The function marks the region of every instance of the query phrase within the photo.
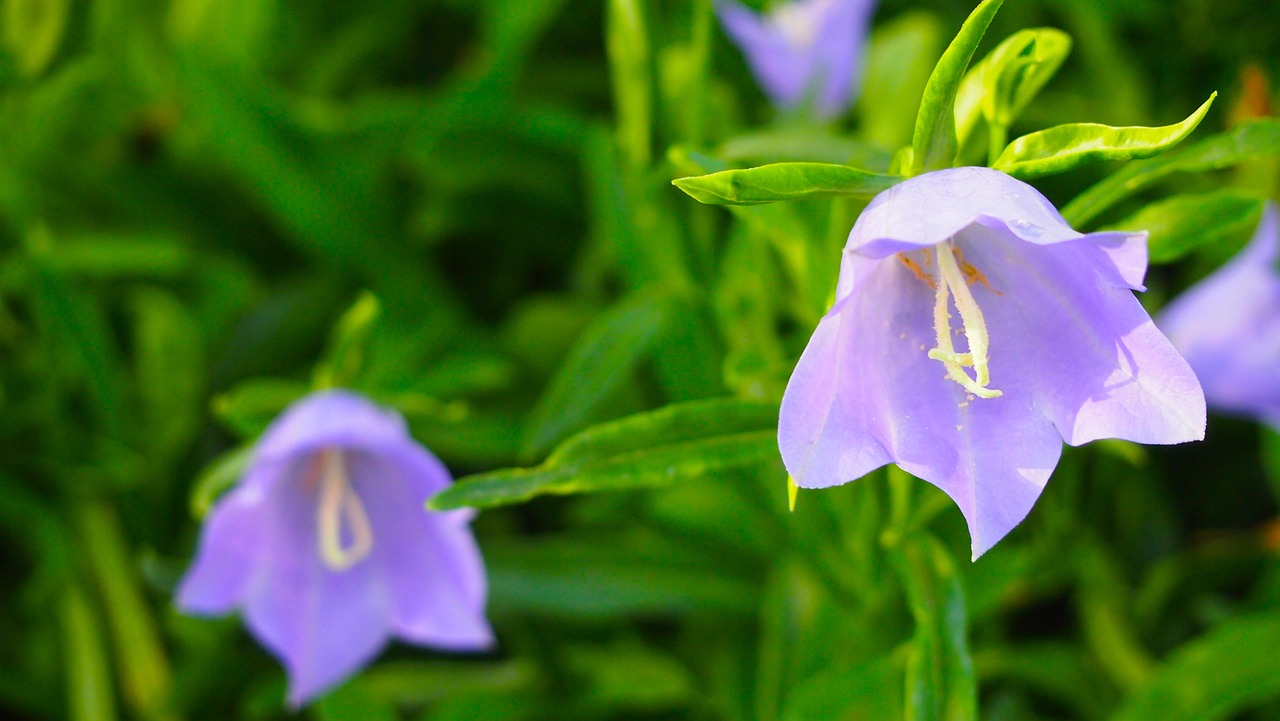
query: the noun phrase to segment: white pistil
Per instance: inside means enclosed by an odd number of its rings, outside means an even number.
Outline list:
[[[320,450],[318,461],[319,465],[318,538],[320,555],[325,564],[334,571],[345,571],[361,561],[369,554],[373,546],[373,539],[371,527],[366,510],[348,479],[344,458],[340,451],[330,448]],[[344,522],[350,533],[351,545],[343,545]]]
[[[989,375],[988,356],[989,340],[984,318],[955,259],[952,245],[948,242],[935,247],[939,273],[936,288],[934,312],[935,329],[938,346],[928,351],[928,357],[942,362],[949,377],[978,398],[993,398],[1002,395],[1001,391],[989,388]],[[949,306],[953,300],[959,312],[969,349],[967,353],[957,353],[952,343]],[[973,368],[975,377],[970,377],[963,368]]]

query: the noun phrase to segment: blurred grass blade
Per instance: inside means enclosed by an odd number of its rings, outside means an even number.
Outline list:
[[[1257,616],[1234,618],[1223,622],[1202,636],[1180,647],[1150,681],[1130,695],[1113,717],[1111,721],[1219,721],[1231,718],[1242,718],[1241,713],[1256,705],[1280,699],[1280,655],[1275,652],[1280,646],[1280,615],[1275,612]]]
[[[673,184],[703,204],[726,205],[754,205],[795,199],[838,195],[869,199],[904,179],[900,177],[869,172],[842,165],[822,163],[798,163],[773,164],[746,169],[727,170],[706,175],[675,179]]]
[[[906,590],[908,603],[917,627],[908,659],[905,719],[909,721],[974,721],[977,711],[976,680],[967,642],[967,617],[962,588],[953,562],[942,547],[931,537],[921,536],[906,542],[891,553]]]
[[[543,453],[567,434],[579,430],[624,382],[647,355],[656,338],[670,322],[674,306],[670,297],[648,293],[636,295],[602,314],[584,331],[547,387],[532,415],[526,434],[524,447],[526,456],[535,457]]]
[[[651,62],[642,0],[608,0],[606,8],[606,48],[612,71],[613,89],[618,118],[617,131],[618,144],[631,167],[646,167],[650,159],[653,96]]]
[[[1174,261],[1200,246],[1227,245],[1234,249],[1242,247],[1252,235],[1260,220],[1265,203],[1262,199],[1232,190],[1220,190],[1208,193],[1178,195],[1155,202],[1124,219],[1108,225],[1108,229],[1125,230],[1145,230],[1149,232],[1148,247],[1149,260],[1153,263],[1165,263]]]
[[[522,502],[537,496],[652,487],[693,480],[701,476],[778,461],[776,434],[777,404],[727,399],[679,403],[593,427],[566,440],[540,466],[526,469],[506,469],[463,478],[431,500],[428,507],[438,510],[472,507],[483,508]]]
[[[1190,116],[1180,123],[1159,127],[1113,127],[1089,123],[1062,125],[1022,136],[1008,145],[992,166],[1013,176],[1024,179],[1065,172],[1090,163],[1109,160],[1123,160],[1147,158],[1162,153],[1185,139],[1199,124],[1216,98],[1216,92]]]
[[[5,47],[17,62],[19,70],[28,77],[37,75],[46,68],[57,52],[67,23],[71,3],[67,0],[3,0],[0,4],[0,35]]]
[[[70,585],[59,594],[60,616],[63,635],[65,672],[67,676],[67,710],[69,721],[115,721],[117,714],[110,667],[102,634],[101,623],[83,590],[75,585]]]
[[[1174,152],[1145,162],[1132,164],[1115,173],[1082,193],[1061,209],[1063,216],[1074,227],[1083,227],[1119,202],[1172,175],[1184,172],[1203,172],[1223,169],[1265,155],[1280,155],[1280,119],[1268,118],[1249,121],[1219,135],[1208,138]]]
[[[111,633],[124,702],[141,718],[163,719],[163,712],[169,703],[172,687],[170,669],[152,612],[142,593],[139,575],[130,557],[123,528],[115,509],[101,502],[85,502],[77,511],[76,518],[83,550],[102,599]]]
[[[1055,28],[1038,28],[1018,31],[1005,40],[966,74],[958,92],[955,109],[960,164],[978,163],[987,155],[992,161],[1005,146],[1008,128],[1040,90],[1053,76],[1071,51],[1071,37]]]
[[[935,67],[924,90],[913,133],[911,175],[951,167],[956,159],[958,148],[955,119],[955,101],[963,76],[978,45],[1004,0],[984,0],[970,15]]]

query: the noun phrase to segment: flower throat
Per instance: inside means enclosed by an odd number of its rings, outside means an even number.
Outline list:
[[[928,357],[941,362],[946,370],[946,377],[962,386],[967,392],[980,398],[994,398],[1002,395],[1001,391],[990,388],[989,357],[989,338],[984,317],[969,287],[974,281],[990,287],[986,279],[976,268],[963,261],[961,250],[950,242],[946,242],[924,249],[924,267],[905,252],[897,256],[917,277],[925,281],[935,292],[933,315],[937,346],[927,352]],[[950,307],[953,302],[959,314],[968,347],[967,353],[957,352],[952,341],[952,335]],[[925,269],[936,260],[938,275],[936,281]],[[972,376],[965,370],[972,368]]]

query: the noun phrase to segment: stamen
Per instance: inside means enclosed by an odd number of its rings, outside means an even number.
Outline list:
[[[330,448],[320,450],[318,461],[320,465],[320,482],[317,523],[320,557],[331,570],[345,571],[361,561],[370,553],[373,545],[372,530],[365,508],[348,479],[344,459],[340,451]],[[351,545],[343,547],[343,526],[344,520],[350,533]]]
[[[992,398],[1002,395],[1001,391],[989,388],[988,352],[989,340],[982,313],[955,258],[953,246],[949,242],[936,247],[939,272],[935,297],[934,315],[935,329],[938,346],[927,353],[928,357],[942,362],[949,378],[977,397]],[[969,346],[968,353],[957,353],[951,340],[950,303],[955,303],[963,324],[963,331]],[[968,375],[963,368],[974,368],[974,378]]]

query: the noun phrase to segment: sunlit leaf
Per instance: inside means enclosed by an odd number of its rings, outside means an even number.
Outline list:
[[[1185,172],[1206,172],[1230,167],[1261,156],[1280,154],[1280,119],[1264,118],[1246,122],[1228,131],[1151,160],[1130,164],[1082,193],[1062,208],[1062,215],[1076,228],[1082,227],[1124,199],[1170,176]]]
[[[1216,97],[1216,92],[1187,119],[1177,124],[1159,127],[1113,127],[1089,123],[1062,125],[1022,136],[1008,145],[992,166],[1016,177],[1024,179],[1065,172],[1087,164],[1101,161],[1138,159],[1151,157],[1167,150],[1183,140],[1198,126]]]
[[[727,170],[707,175],[675,179],[673,184],[700,202],[707,204],[751,205],[814,197],[840,195],[868,199],[904,179],[897,176],[873,173],[842,165],[819,163],[778,163],[754,168]]]
[[[958,148],[955,122],[955,101],[963,76],[978,45],[1004,0],[984,0],[970,15],[935,67],[925,87],[914,129],[912,145],[912,175],[953,166]]]

